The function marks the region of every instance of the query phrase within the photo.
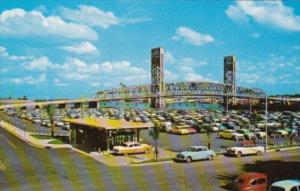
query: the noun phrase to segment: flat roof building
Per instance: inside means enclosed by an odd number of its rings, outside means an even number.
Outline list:
[[[81,147],[90,151],[109,150],[113,148],[113,146],[122,144],[123,142],[130,141],[139,141],[139,135],[141,129],[148,129],[153,127],[153,123],[130,122],[123,120],[116,120],[104,118],[85,118],[83,119],[65,119],[64,121],[70,123],[70,131],[71,129],[70,138],[70,142],[74,145]]]

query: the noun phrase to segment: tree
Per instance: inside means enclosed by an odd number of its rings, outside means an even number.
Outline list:
[[[212,129],[209,124],[205,124],[204,127],[206,132],[207,144],[208,149],[212,148],[211,147],[211,135]]]
[[[49,117],[50,122],[51,126],[51,137],[54,137],[54,131],[55,125],[54,121],[55,107],[53,104],[50,104],[46,106],[46,110]]]
[[[152,137],[155,142],[155,157],[157,161],[158,155],[158,142],[160,131],[160,126],[158,122],[155,122],[153,127],[151,131],[150,129],[150,133],[149,133],[151,137]]]

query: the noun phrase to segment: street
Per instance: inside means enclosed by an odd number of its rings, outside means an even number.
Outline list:
[[[300,178],[300,173],[293,169],[299,169],[300,163],[299,161],[300,157],[299,150],[284,151],[267,153],[262,156],[251,156],[239,158],[219,156],[214,161],[199,161],[191,163],[177,163],[173,162],[160,164],[140,166],[110,167],[106,166],[87,157],[67,149],[55,149],[57,150],[35,148],[24,143],[0,128],[0,181],[1,189],[6,190],[206,190],[230,190],[230,184],[236,175],[243,171],[258,171],[270,173],[274,180],[281,178]],[[280,175],[286,177],[276,177],[277,164],[281,169]]]

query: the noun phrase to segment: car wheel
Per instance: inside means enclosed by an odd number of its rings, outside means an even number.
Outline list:
[[[192,163],[192,158],[191,157],[187,157],[186,162],[190,163],[191,161]]]
[[[259,151],[256,153],[258,156],[262,155],[262,153],[263,152]]]
[[[213,156],[211,155],[209,155],[208,158],[208,160],[213,160]]]
[[[239,151],[236,156],[239,157],[243,156],[242,155],[242,152],[240,151]]]

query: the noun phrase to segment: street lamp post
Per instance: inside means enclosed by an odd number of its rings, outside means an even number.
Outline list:
[[[267,150],[268,140],[268,99],[266,94],[265,101],[265,135],[266,133],[265,138],[265,151]]]

